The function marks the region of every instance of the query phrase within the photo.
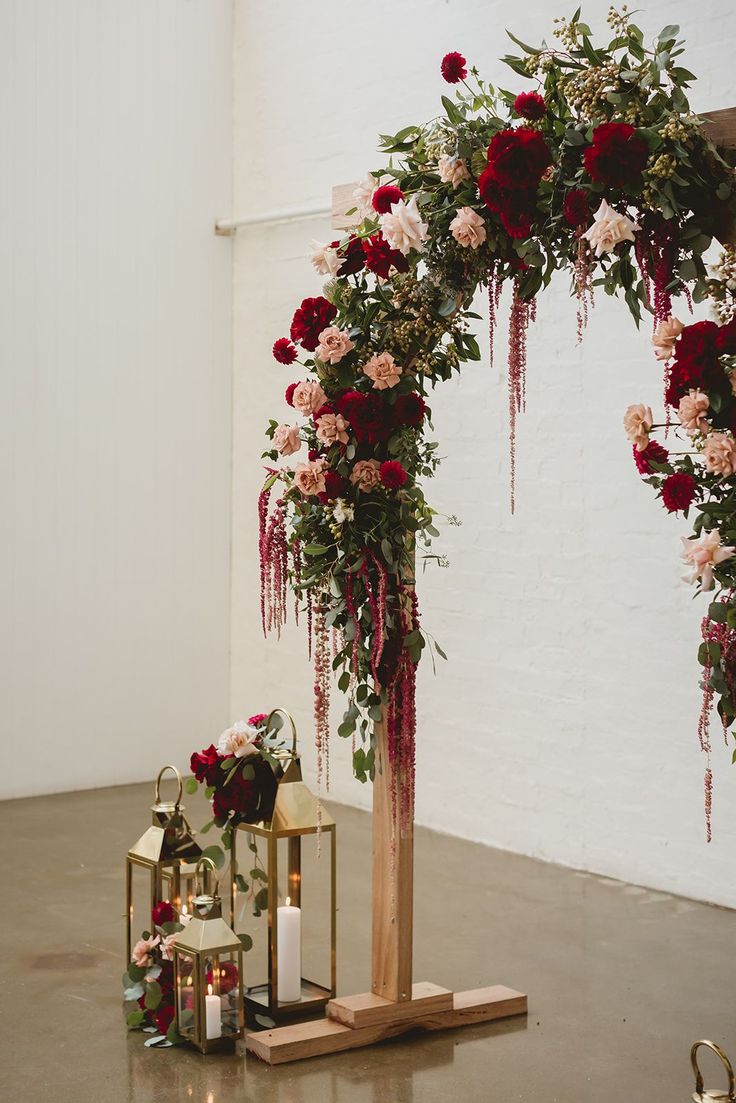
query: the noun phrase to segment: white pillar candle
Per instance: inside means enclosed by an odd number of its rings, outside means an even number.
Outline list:
[[[222,1032],[221,1027],[221,1003],[219,995],[213,994],[212,984],[208,984],[208,993],[205,998],[206,1020],[206,1037],[209,1039],[215,1039],[221,1037]]]
[[[290,904],[290,898],[286,897],[286,904],[277,908],[278,986],[278,1001],[283,1002],[298,1002],[301,996],[301,909]]]

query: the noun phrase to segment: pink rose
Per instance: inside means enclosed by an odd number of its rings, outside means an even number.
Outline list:
[[[342,263],[342,261],[336,249],[329,245],[313,241],[312,243],[313,251],[311,257],[312,263],[318,274],[325,276],[334,277]]]
[[[675,342],[684,329],[683,323],[673,316],[670,316],[659,324],[651,340],[654,347],[656,359],[664,361],[669,360],[673,355]]]
[[[595,255],[599,257],[605,252],[610,252],[623,240],[635,241],[634,234],[639,228],[637,224],[625,215],[620,214],[603,199],[594,216],[594,221],[591,226],[583,235],[595,251]]]
[[[298,427],[282,424],[275,429],[273,437],[273,443],[279,453],[285,456],[291,455],[299,451],[301,447],[301,441]]]
[[[318,382],[303,381],[298,383],[293,392],[292,401],[293,406],[303,415],[308,416],[320,409],[327,401],[327,396]]]
[[[315,357],[325,363],[336,364],[349,352],[355,347],[346,333],[337,327],[332,326],[323,330],[319,335],[318,339],[319,343],[315,351]]]
[[[407,204],[403,199],[391,205],[390,212],[383,214],[380,221],[383,237],[391,248],[398,250],[406,256],[412,249],[421,250],[428,234],[428,224],[422,221],[418,208],[416,196],[412,196]]]
[[[711,434],[706,440],[702,450],[708,472],[722,476],[730,476],[736,473],[736,443],[731,435],[724,433],[717,432]]]
[[[449,229],[455,239],[461,246],[476,249],[486,240],[486,231],[484,219],[469,207],[463,207],[457,210],[456,215],[450,224]]]
[[[346,431],[350,424],[339,414],[324,414],[317,420],[316,427],[316,434],[319,440],[325,444],[331,445],[338,441],[344,444],[348,444],[348,435]]]
[[[151,956],[151,952],[159,943],[161,937],[157,936],[146,939],[141,938],[134,946],[132,952],[132,960],[135,965],[141,968],[145,968],[153,964],[153,960]]]
[[[683,577],[683,581],[693,584],[701,580],[703,590],[709,590],[713,588],[713,575],[714,567],[732,557],[736,548],[722,546],[720,535],[717,530],[701,534],[699,538],[692,540],[682,537],[683,550],[682,557],[683,562],[693,567],[692,571]]]
[[[457,189],[462,182],[470,178],[470,174],[465,161],[461,158],[449,155],[442,155],[438,162],[438,173],[442,182],[452,184],[453,188]]]
[[[369,360],[363,367],[363,373],[369,378],[373,380],[373,388],[377,390],[387,389],[396,385],[399,381],[402,371],[401,367],[395,364],[393,356],[387,352],[382,352]]]
[[[350,476],[350,481],[362,491],[367,492],[372,491],[376,486],[380,485],[380,464],[375,460],[362,460],[357,462],[354,466]]]
[[[314,496],[325,492],[324,460],[319,460],[310,462],[297,464],[294,473],[294,483],[304,496]]]
[[[695,431],[706,432],[709,423],[704,415],[709,406],[709,399],[706,394],[692,388],[687,394],[680,399],[678,410],[679,417],[684,429],[691,433]]]
[[[623,423],[627,437],[635,446],[638,451],[644,451],[649,443],[649,433],[653,424],[653,418],[651,408],[642,404],[635,404],[628,407],[624,416]]]
[[[173,947],[177,936],[177,932],[174,932],[162,938],[161,947],[162,958],[167,961],[173,961]]]

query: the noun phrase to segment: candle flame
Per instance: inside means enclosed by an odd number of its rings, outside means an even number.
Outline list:
[[[291,897],[287,896],[285,901],[285,905],[288,907],[290,906],[290,898]]]
[[[212,984],[208,984],[208,995],[210,995],[210,997],[213,993],[213,989]]]
[[[183,915],[186,915],[187,913],[187,906],[185,903],[182,907],[181,911]]]

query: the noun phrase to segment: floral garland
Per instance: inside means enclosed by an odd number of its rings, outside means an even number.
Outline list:
[[[173,963],[173,944],[176,934],[184,928],[173,906],[167,901],[161,901],[153,908],[151,916],[151,930],[144,931],[132,950],[132,959],[123,978],[124,1001],[135,1004],[126,1019],[129,1029],[141,1030],[154,1036],[146,1044],[167,1045],[180,1044],[183,1040],[176,1029]]]
[[[306,607],[310,654],[315,658],[315,715],[320,773],[326,770],[330,665],[350,702],[337,734],[352,739],[354,772],[363,781],[374,774],[373,721],[387,717],[389,753],[403,780],[396,796],[404,816],[412,815],[415,724],[415,669],[425,646],[446,656],[420,625],[414,585],[416,553],[445,565],[445,558],[431,553],[436,517],[420,486],[437,468],[436,444],[425,436],[431,426],[430,391],[481,353],[469,326],[480,317],[470,309],[477,287],[488,289],[491,349],[503,284],[511,284],[508,382],[513,509],[516,417],[525,407],[526,332],[535,315],[535,298],[558,270],[568,271],[577,305],[577,331],[580,338],[597,288],[623,297],[637,324],[647,311],[657,327],[670,316],[674,294],[701,301],[712,291],[702,256],[711,241],[721,209],[732,195],[733,171],[689,109],[685,88],[695,77],[680,65],[679,27],[668,26],[650,46],[625,12],[610,11],[611,40],[606,47],[594,46],[589,28],[576,15],[557,24],[558,47],[530,47],[514,38],[525,54],[503,59],[516,74],[535,82],[534,90],[518,94],[490,87],[458,52],[445,55],[440,70],[456,96],[442,96],[443,116],[426,125],[411,125],[381,139],[389,164],[369,174],[355,192],[356,227],[336,241],[314,245],[313,266],[327,280],[323,295],[304,299],[293,315],[289,334],[272,346],[277,363],[301,366],[306,377],[286,387],[285,402],[302,418],[298,423],[269,422],[267,460],[293,459],[294,466],[269,466],[259,505],[263,628],[279,632],[286,619],[288,584]]]

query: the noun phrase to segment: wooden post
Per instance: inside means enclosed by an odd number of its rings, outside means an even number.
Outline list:
[[[401,793],[403,778],[395,775],[389,762],[385,717],[375,725],[375,744],[376,766],[373,792],[372,917],[372,990],[375,995],[397,1002],[410,999],[412,995],[413,913],[413,821],[401,828],[398,801],[394,802],[392,793]]]

